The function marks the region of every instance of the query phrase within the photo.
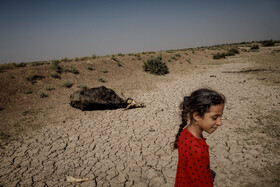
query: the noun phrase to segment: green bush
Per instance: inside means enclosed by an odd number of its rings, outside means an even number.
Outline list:
[[[33,84],[37,83],[37,80],[42,79],[45,77],[40,75],[39,75],[34,72],[30,72],[26,77],[26,80],[32,83]]]
[[[43,98],[48,97],[48,95],[43,92],[40,92],[40,97]]]
[[[259,45],[255,44],[253,44],[250,49],[252,50],[256,50],[259,49]]]
[[[225,56],[234,56],[236,54],[234,52],[230,51],[229,51],[225,53],[224,52]]]
[[[112,56],[111,59],[116,62],[118,62],[118,59],[114,56]]]
[[[71,88],[73,85],[73,83],[69,81],[67,81],[63,83],[63,86],[67,88]]]
[[[89,60],[91,58],[87,56],[86,57],[82,57],[78,59],[81,61]]]
[[[213,59],[216,59],[225,58],[226,54],[224,53],[217,53],[213,55]]]
[[[70,59],[69,59],[66,57],[63,58],[59,61],[64,62],[70,62],[72,60]]]
[[[45,90],[46,89],[47,91],[51,91],[56,89],[50,86],[46,86]]]
[[[178,53],[174,55],[177,57],[181,57],[182,56]]]
[[[87,68],[89,70],[94,70],[93,66],[92,65],[88,65]]]
[[[169,53],[173,53],[175,51],[173,50],[168,50],[165,52]]]
[[[239,53],[238,49],[234,48],[229,49],[227,52],[220,53],[217,53],[213,55],[213,59],[217,59],[224,58],[227,56],[234,56],[235,54],[239,54]]]
[[[105,80],[106,79],[100,78],[97,80],[104,83],[104,82],[108,82]]]
[[[231,50],[230,48],[228,52],[231,53],[235,54],[239,54],[239,52],[237,48],[231,48]]]
[[[57,73],[53,73],[52,72],[51,77],[59,79],[61,78],[59,74]]]
[[[26,63],[22,62],[20,63],[16,64],[18,63],[14,63],[14,66],[17,67],[24,67],[28,64]]]
[[[51,62],[51,68],[55,71],[60,74],[61,72],[62,74],[62,69],[59,65],[60,62],[57,60],[55,60]]]
[[[39,66],[44,64],[48,62],[45,61],[40,61],[36,62],[32,62],[31,65],[32,66]]]
[[[65,67],[63,68],[63,72],[70,72],[74,74],[79,74],[79,72],[72,64],[69,69],[69,67]]]
[[[68,67],[63,67],[63,70],[62,71],[66,73],[71,71],[70,70]]]
[[[70,72],[75,74],[79,74],[79,72],[75,67],[71,65],[70,68]]]
[[[6,64],[1,64],[0,67],[0,71],[11,69],[14,69],[15,68],[14,63],[10,63]]]
[[[263,47],[274,46],[275,45],[275,41],[271,40],[264,40],[266,41],[262,41],[261,43]]]
[[[167,65],[163,62],[162,63],[162,59],[161,55],[156,57],[150,57],[145,63],[144,61],[143,67],[144,71],[148,71],[152,74],[161,75],[168,74],[169,72]]]
[[[85,85],[79,85],[78,88],[83,88],[81,89],[89,88]]]
[[[21,62],[23,63],[13,63],[1,64],[0,67],[0,71],[11,69],[18,68],[19,67],[23,67],[27,66],[27,63]]]

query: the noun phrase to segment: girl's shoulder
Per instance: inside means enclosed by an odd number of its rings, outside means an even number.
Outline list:
[[[181,133],[182,136],[191,137],[189,138],[194,138],[199,139],[197,138],[186,128],[185,127]]]
[[[201,139],[200,139],[196,137],[186,128],[181,132],[179,139],[179,143],[180,141],[183,142],[187,140],[189,140],[189,142],[194,143],[204,143],[202,144],[206,143],[206,139],[205,138]]]
[[[196,137],[193,135],[192,134],[186,127],[185,130],[184,128],[180,135],[180,138],[178,138],[182,140],[185,139],[183,140],[190,139],[188,140],[192,139],[195,140]]]

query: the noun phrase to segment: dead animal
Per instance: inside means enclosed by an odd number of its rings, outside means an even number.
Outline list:
[[[125,100],[120,97],[111,89],[101,86],[102,87],[90,88],[92,89],[84,88],[70,95],[70,105],[73,107],[78,108],[84,111],[85,110],[101,110],[112,109],[123,108],[128,109],[140,107],[145,107],[144,103],[137,102],[133,99],[129,98]]]
[[[133,108],[140,108],[141,106],[141,108],[145,107],[145,104],[140,102],[136,102],[136,101],[130,98],[129,98],[127,99],[126,100],[127,105],[125,109],[125,110]]]

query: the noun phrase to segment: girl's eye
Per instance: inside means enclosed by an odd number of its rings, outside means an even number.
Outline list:
[[[215,116],[211,118],[214,120],[217,120],[218,116]]]

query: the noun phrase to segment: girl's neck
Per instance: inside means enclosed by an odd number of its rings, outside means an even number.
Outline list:
[[[187,125],[187,128],[196,138],[201,139],[202,139],[202,131],[203,131],[199,126],[192,123],[192,125],[191,123],[188,127]]]

